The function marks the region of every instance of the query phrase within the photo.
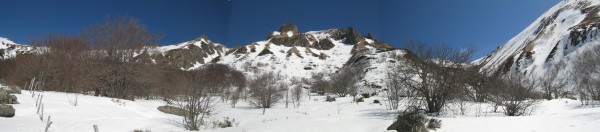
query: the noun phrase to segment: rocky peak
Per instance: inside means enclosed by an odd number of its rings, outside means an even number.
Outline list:
[[[367,33],[369,34],[365,37],[368,39],[370,39],[374,41],[377,41],[372,33]]]
[[[269,36],[270,42],[277,45],[282,45],[290,47],[297,46],[306,47],[310,46],[310,42],[306,35],[302,34],[298,32],[298,29],[295,24],[289,23],[285,24],[284,24],[280,27],[279,31],[272,32]]]
[[[356,31],[356,29],[355,31],[353,27],[348,27],[348,31],[345,33],[344,38],[345,38],[344,43],[354,44],[358,44],[364,42],[365,40],[365,38],[360,35],[361,34]]]
[[[283,35],[284,34],[288,32],[291,32],[295,34],[299,34],[299,33],[298,29],[296,25],[292,23],[285,23],[287,24],[283,24],[279,29],[279,33],[280,31]]]
[[[195,40],[195,41],[199,41],[203,40],[209,42],[210,42],[210,39],[205,35],[201,35],[200,37]]]

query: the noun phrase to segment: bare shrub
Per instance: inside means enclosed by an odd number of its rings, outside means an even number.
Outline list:
[[[390,63],[386,65],[389,70],[386,73],[386,79],[385,81],[386,89],[384,89],[386,93],[388,106],[387,109],[394,110],[398,109],[399,103],[400,102],[402,98],[401,97],[402,95],[411,94],[405,86],[401,86],[403,85],[402,81],[406,78],[402,78],[404,74],[401,72],[405,71],[399,68],[405,68],[407,67],[402,67],[401,64],[394,63]],[[404,56],[398,54],[394,52],[389,57],[397,61],[402,59]],[[368,94],[360,94],[364,97],[367,98]]]
[[[229,117],[225,117],[222,121],[220,120],[216,120],[212,122],[213,128],[224,128],[237,126],[239,123],[240,122],[235,122],[237,121],[233,118],[230,119]]]
[[[351,94],[355,99],[358,92],[358,87],[357,83],[359,83],[362,78],[363,74],[363,71],[366,66],[362,64],[357,64],[355,65],[347,66],[341,69],[335,74],[334,75],[331,80],[331,89],[327,92],[335,94],[339,97],[344,97],[349,94]]]
[[[312,75],[313,82],[311,84],[311,92],[314,92],[320,95],[325,95],[325,92],[330,90],[332,86],[331,82],[325,77],[325,73],[316,73]]]
[[[200,126],[205,123],[205,117],[210,115],[213,109],[212,105],[212,101],[211,97],[209,93],[209,88],[205,87],[205,82],[210,81],[205,79],[210,77],[205,74],[201,71],[191,71],[189,72],[180,72],[180,85],[176,86],[183,92],[181,94],[183,95],[180,99],[178,106],[183,109],[188,113],[184,117],[183,124],[186,129],[191,130],[199,130]]]
[[[263,108],[263,114],[265,114],[266,108],[271,108],[274,104],[283,99],[283,92],[286,90],[281,87],[287,84],[279,83],[280,76],[278,74],[271,72],[262,73],[255,77],[249,83],[250,93],[250,97],[249,102],[256,107]]]
[[[297,79],[295,82],[293,79],[292,83],[295,84],[297,84],[292,87],[291,93],[292,97],[292,101],[293,101],[295,105],[294,105],[297,109],[300,105],[302,100],[302,94],[303,96],[302,90],[303,92],[303,86],[302,82],[298,82]]]
[[[564,91],[565,93],[564,88],[567,84],[566,80],[564,79],[557,78],[559,73],[560,69],[564,69],[565,64],[562,60],[560,63],[550,66],[550,67],[545,74],[537,79],[539,81],[539,85],[543,91],[543,95],[545,99],[549,100],[552,99],[556,99],[563,96]]]
[[[536,83],[526,79],[520,75],[509,74],[494,82],[494,90],[491,95],[490,98],[497,106],[501,106],[504,110],[504,114],[508,116],[519,116],[529,114],[534,111],[539,101],[535,100],[539,98],[540,94],[536,90]]]

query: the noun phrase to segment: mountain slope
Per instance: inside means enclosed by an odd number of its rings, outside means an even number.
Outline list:
[[[546,12],[523,31],[490,54],[474,62],[476,64],[481,64],[483,71],[493,74],[500,74],[512,72],[522,73],[532,77],[553,76],[557,76],[562,77],[562,74],[568,74],[572,70],[573,61],[584,56],[580,56],[580,53],[590,47],[600,45],[598,41],[600,37],[598,27],[600,27],[600,2],[591,0],[564,0]],[[557,71],[551,73],[548,69],[559,67]]]

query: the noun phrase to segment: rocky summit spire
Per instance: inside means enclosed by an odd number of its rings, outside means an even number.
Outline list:
[[[283,35],[287,35],[288,31],[289,32],[293,33],[293,35],[298,35],[299,33],[298,29],[296,25],[292,23],[285,23],[287,24],[283,24],[279,29],[279,32],[283,34]]]

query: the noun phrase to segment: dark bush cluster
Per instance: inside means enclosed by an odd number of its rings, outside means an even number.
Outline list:
[[[364,102],[364,98],[362,97],[357,98],[355,101],[358,102]]]
[[[436,130],[436,129],[441,127],[441,120],[430,118],[432,119],[428,119],[425,114],[419,112],[413,111],[409,112],[405,112],[398,115],[395,122],[386,129],[389,130],[395,130],[399,132],[426,132],[429,130]]]
[[[212,122],[213,126],[213,128],[221,128],[234,127],[234,125],[236,125],[240,122],[236,122],[235,119],[231,118],[231,120],[229,117],[225,117],[222,121],[218,120]]]
[[[326,96],[326,100],[324,101],[331,102],[336,101],[336,97],[332,96]]]
[[[370,98],[371,96],[371,94],[367,93],[363,93],[360,95],[364,98]]]

